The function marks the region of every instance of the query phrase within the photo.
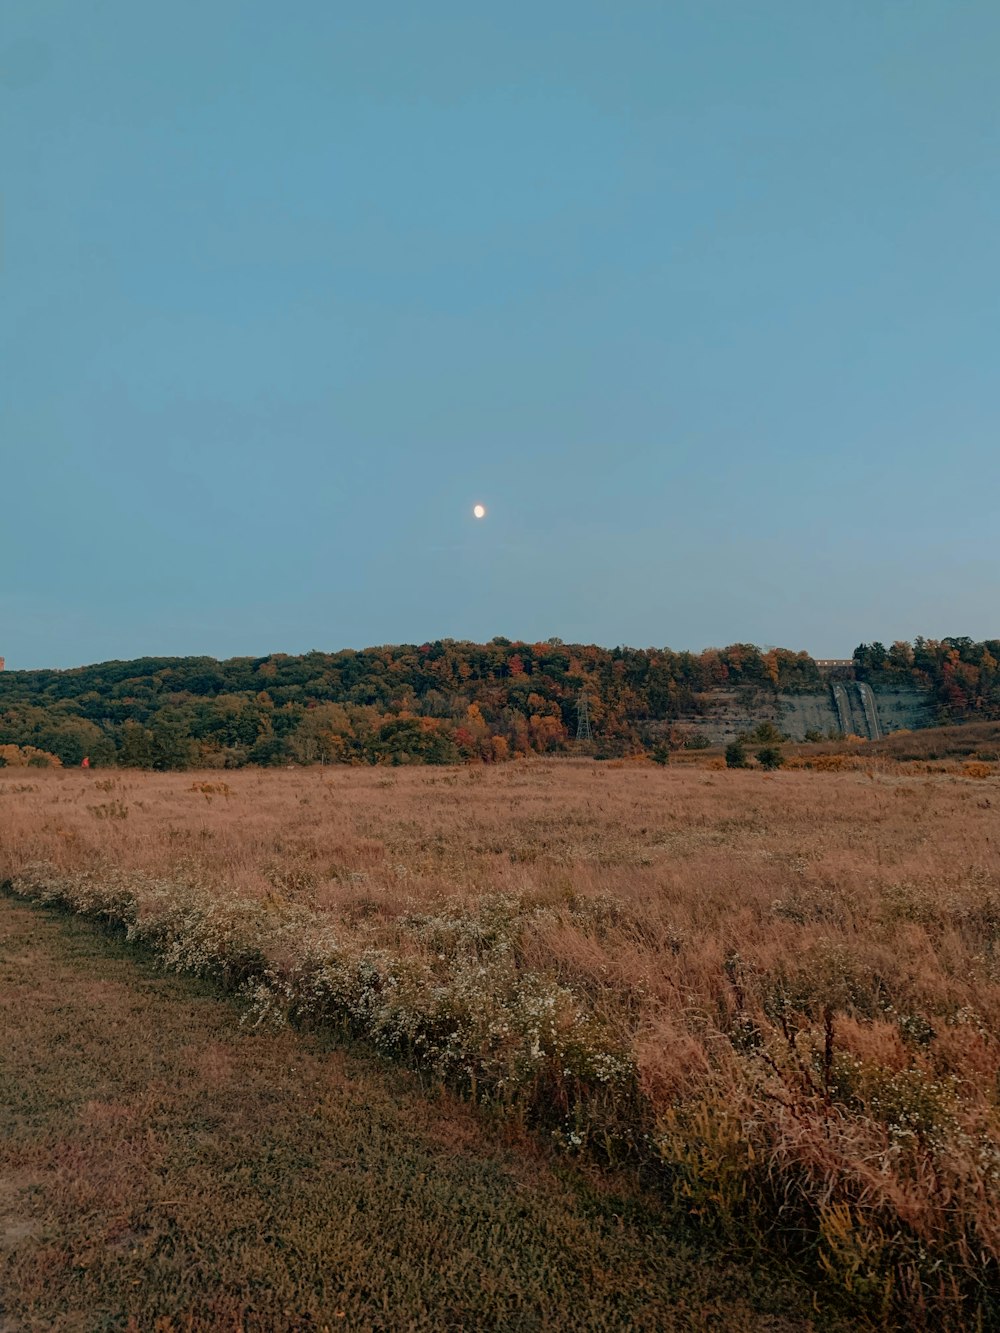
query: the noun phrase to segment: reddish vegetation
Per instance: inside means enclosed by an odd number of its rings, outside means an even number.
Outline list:
[[[1000,861],[996,834],[1000,792],[996,778],[871,772],[750,772],[538,761],[485,769],[332,770],[109,776],[43,772],[3,785],[3,866],[21,892],[122,918],[176,965],[242,979],[257,1016],[334,1017],[477,1091],[547,1119],[568,1145],[642,1157],[666,1188],[718,1228],[809,1253],[830,1279],[876,1315],[895,1305],[932,1322],[978,1309],[989,1322],[1000,1248]]]

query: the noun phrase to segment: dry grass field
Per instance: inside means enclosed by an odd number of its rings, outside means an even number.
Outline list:
[[[420,1070],[428,1086],[459,1090],[570,1152],[640,1172],[649,1190],[731,1243],[782,1252],[874,1322],[902,1319],[935,1327],[992,1327],[996,1321],[1000,1232],[1000,784],[992,767],[929,775],[883,764],[878,771],[718,771],[714,768],[538,761],[469,769],[306,769],[197,775],[9,770],[0,782],[0,874],[18,894],[111,921],[173,969],[219,980],[240,993],[244,1025],[259,1039],[289,1018],[304,1028],[343,1029]]]
[[[676,1230],[668,1211],[626,1177],[563,1156],[511,1122],[481,1113],[386,1059],[293,1030],[248,1032],[216,983],[169,974],[91,922],[0,897],[0,1324],[5,1333],[245,1333],[446,1330],[640,1330],[679,1333],[723,1327],[743,1333],[806,1333],[839,1325],[812,1317],[808,1291],[771,1267],[735,1261]]]

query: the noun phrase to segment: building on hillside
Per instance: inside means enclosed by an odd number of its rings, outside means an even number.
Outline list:
[[[825,680],[838,679],[853,679],[855,671],[855,664],[854,659],[838,659],[818,658],[814,660],[821,675]]]

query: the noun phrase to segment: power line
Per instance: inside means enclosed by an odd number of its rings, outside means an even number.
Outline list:
[[[587,696],[582,692],[577,702],[578,723],[576,737],[577,741],[591,742],[593,737],[589,713],[589,706]]]

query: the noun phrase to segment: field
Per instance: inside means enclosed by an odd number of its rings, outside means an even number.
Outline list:
[[[694,1219],[705,1241],[776,1256],[820,1285],[824,1308],[849,1308],[859,1320],[962,1327],[994,1326],[1000,1250],[1000,784],[990,763],[933,774],[889,762],[839,771],[720,771],[708,767],[545,761],[456,769],[335,768],[172,774],[6,770],[0,783],[0,874],[17,894],[116,924],[169,969],[221,982],[237,992],[247,1042],[278,1041],[287,1020],[320,1035],[345,1032],[418,1072],[429,1098],[461,1094],[484,1106],[479,1115],[584,1168],[639,1179],[645,1198]]]
[[[494,1121],[388,1061],[292,1031],[248,1033],[215,984],[168,974],[81,918],[0,900],[0,1327],[6,1332],[125,1330],[139,1333],[273,1333],[282,1330],[602,1329],[701,1330],[723,1327],[745,1333],[794,1333],[814,1327],[807,1291],[771,1266],[742,1264],[677,1232],[669,1213],[627,1179],[569,1161],[508,1121]]]

